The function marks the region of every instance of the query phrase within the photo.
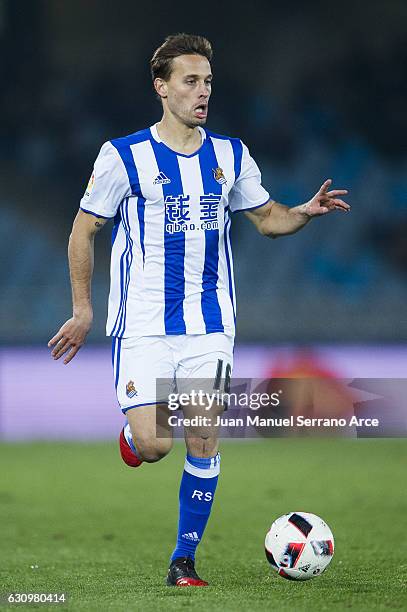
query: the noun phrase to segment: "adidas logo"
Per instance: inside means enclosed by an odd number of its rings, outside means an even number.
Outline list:
[[[160,172],[155,179],[153,183],[153,184],[158,185],[163,184],[167,184],[171,183],[171,180],[162,172]]]
[[[195,532],[182,534],[182,538],[196,542],[199,542],[200,540],[198,535],[196,531],[193,531]]]

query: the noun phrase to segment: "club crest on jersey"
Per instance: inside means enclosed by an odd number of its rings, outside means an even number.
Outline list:
[[[218,167],[214,169],[213,170],[214,179],[221,185],[226,184],[227,182],[227,180],[225,176],[224,175],[222,168]]]
[[[88,197],[89,197],[93,189],[95,181],[95,176],[94,172],[93,172],[90,178],[85,192],[85,196]]]
[[[159,172],[159,173],[153,182],[154,185],[167,184],[171,183],[171,179],[168,178],[163,172]]]
[[[135,388],[134,383],[131,379],[126,385],[126,395],[130,398],[132,398],[137,395],[138,392],[137,391]]]

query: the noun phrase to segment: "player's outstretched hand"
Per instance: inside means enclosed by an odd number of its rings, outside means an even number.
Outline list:
[[[337,210],[344,212],[350,212],[350,205],[338,197],[346,195],[348,191],[344,189],[329,190],[333,181],[329,179],[324,182],[319,190],[311,200],[305,204],[305,210],[308,215],[312,217],[313,216],[322,215]]]
[[[67,354],[64,360],[64,364],[68,364],[77,353],[84,343],[92,324],[92,314],[88,314],[83,316],[74,316],[64,323],[57,333],[52,337],[48,343],[48,347],[54,347],[50,354],[56,361],[65,354]]]

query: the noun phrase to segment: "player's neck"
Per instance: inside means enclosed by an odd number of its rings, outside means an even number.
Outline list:
[[[198,150],[202,143],[201,133],[197,127],[192,128],[178,121],[175,117],[169,116],[164,114],[164,115],[160,122],[156,125],[158,134],[161,140],[174,151],[188,155],[192,154]]]

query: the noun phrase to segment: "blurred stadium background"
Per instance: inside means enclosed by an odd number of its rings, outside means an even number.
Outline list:
[[[181,31],[201,33],[212,41],[215,53],[213,65],[215,77],[208,127],[244,139],[262,170],[263,182],[276,200],[295,205],[311,197],[325,178],[332,177],[336,186],[349,188],[352,214],[318,219],[297,235],[272,241],[260,237],[246,219],[237,215],[232,222],[238,306],[238,328],[235,373],[239,376],[266,376],[283,358],[288,370],[306,346],[310,367],[322,366],[338,376],[404,377],[407,370],[407,178],[406,127],[407,4],[402,0],[380,2],[344,0],[340,3],[290,1],[286,3],[262,1],[247,4],[236,1],[198,5],[183,0],[178,3],[94,0],[61,2],[0,0],[1,137],[0,141],[1,191],[0,257],[1,261],[0,438],[115,436],[121,420],[111,384],[109,342],[104,335],[108,287],[109,231],[102,232],[97,239],[93,294],[95,321],[87,345],[67,369],[51,361],[45,344],[71,312],[66,248],[71,225],[100,147],[105,140],[141,129],[160,119],[160,107],[153,96],[147,60],[166,34]],[[21,408],[29,403],[30,409],[21,423]]]

